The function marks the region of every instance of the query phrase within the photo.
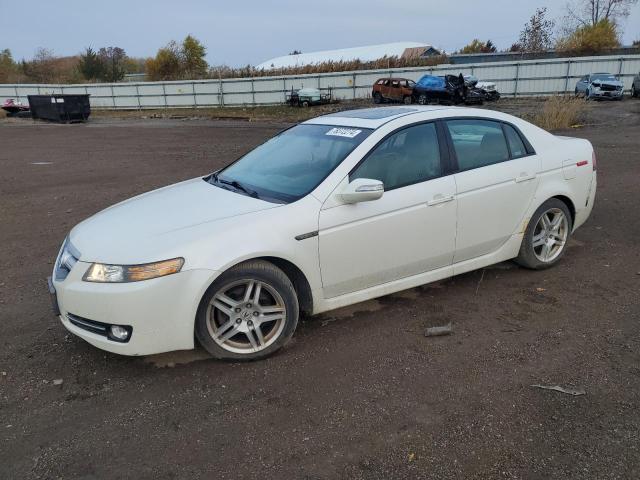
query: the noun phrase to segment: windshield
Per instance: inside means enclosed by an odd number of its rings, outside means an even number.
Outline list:
[[[368,137],[372,130],[360,128],[302,124],[288,129],[251,151],[234,163],[208,178],[211,183],[269,201],[292,202],[306,195],[322,182],[364,139]]]
[[[592,77],[592,81],[596,80],[607,81],[615,81],[617,80],[615,76],[611,74],[594,74]]]

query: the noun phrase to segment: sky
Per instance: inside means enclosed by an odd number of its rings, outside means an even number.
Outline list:
[[[520,32],[537,7],[547,7],[550,18],[560,19],[565,13],[563,0],[316,0],[245,0],[241,1],[195,0],[6,0],[0,0],[0,49],[9,48],[15,59],[31,58],[38,47],[44,47],[61,56],[78,54],[86,47],[118,46],[124,48],[129,56],[140,57],[154,56],[158,49],[172,40],[180,40],[191,33],[207,47],[207,61],[212,65],[244,66],[248,64],[255,65],[271,58],[297,50],[304,52],[404,41],[424,42],[451,52],[462,47],[474,38],[491,39],[500,49],[507,48],[518,39]],[[640,37],[640,3],[624,24],[623,44],[629,44]]]

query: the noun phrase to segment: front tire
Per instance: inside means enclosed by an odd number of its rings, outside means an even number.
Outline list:
[[[426,95],[424,94],[420,94],[418,98],[418,103],[421,105],[427,105],[428,103],[428,99]]]
[[[519,254],[516,259],[517,263],[526,268],[538,270],[549,268],[557,263],[564,254],[572,229],[572,217],[567,205],[559,199],[551,198],[541,205],[532,216],[524,235]]]
[[[195,335],[203,347],[213,356],[220,359],[239,360],[257,360],[271,355],[286,344],[295,331],[299,316],[299,305],[295,290],[290,280],[283,271],[267,261],[249,261],[233,267],[216,279],[204,295],[198,310],[195,325]]]

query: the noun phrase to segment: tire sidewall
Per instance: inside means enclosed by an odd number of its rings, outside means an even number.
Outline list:
[[[568,207],[564,202],[556,198],[551,198],[538,207],[532,216],[527,226],[522,242],[519,254],[516,260],[517,263],[527,268],[539,270],[549,268],[553,266],[560,261],[566,252],[567,244],[571,236],[573,225],[572,217]],[[533,236],[537,225],[543,213],[553,208],[557,208],[563,211],[567,219],[569,232],[563,248],[559,255],[552,262],[544,262],[539,260],[535,254],[533,247]]]
[[[213,356],[218,359],[248,361],[262,359],[274,353],[285,345],[291,337],[296,329],[299,317],[299,303],[293,285],[287,276],[274,265],[268,262],[258,261],[239,265],[229,270],[216,279],[204,294],[197,311],[194,330],[196,338],[205,349]],[[214,295],[224,286],[234,281],[253,279],[267,283],[277,290],[282,297],[286,308],[286,321],[282,332],[277,340],[267,348],[252,354],[243,354],[227,351],[215,342],[208,332],[206,315],[209,304]]]

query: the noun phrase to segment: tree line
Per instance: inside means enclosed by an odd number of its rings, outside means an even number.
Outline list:
[[[548,17],[546,8],[538,8],[530,19],[524,26],[517,41],[504,51],[509,52],[534,53],[543,52],[553,49],[568,56],[580,56],[597,54],[621,47],[621,22],[629,16],[631,7],[637,4],[639,0],[573,0],[565,4],[566,13],[559,23]],[[458,51],[463,54],[488,53],[498,52],[492,40],[483,41],[475,39]],[[640,41],[636,41],[633,46],[640,46]]]
[[[153,81],[164,80],[247,77],[283,74],[323,73],[354,70],[430,66],[449,62],[447,55],[428,58],[385,57],[369,62],[357,60],[333,62],[274,70],[259,70],[249,65],[245,67],[211,66],[206,61],[206,47],[194,36],[188,35],[180,42],[172,41],[158,50],[155,56],[147,58],[129,57],[123,48],[112,46],[95,49],[88,47],[79,55],[67,57],[56,57],[51,50],[39,48],[31,60],[15,61],[8,49],[0,50],[0,83],[60,83],[115,82],[122,81],[127,73],[145,73],[145,79]],[[543,52],[553,49],[569,56],[592,55],[620,47],[621,24],[639,0],[569,0],[566,6],[566,15],[559,23],[548,17],[546,8],[538,8],[522,29],[518,41],[503,51],[529,53]],[[483,41],[475,39],[456,53],[493,53],[499,50],[492,40]],[[293,50],[290,54],[300,54],[300,50]],[[640,40],[633,44],[640,47]]]

